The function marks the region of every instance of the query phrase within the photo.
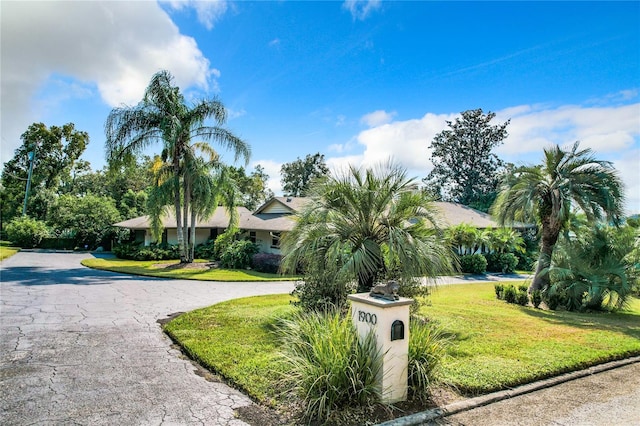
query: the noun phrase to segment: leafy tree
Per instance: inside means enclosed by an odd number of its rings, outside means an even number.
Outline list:
[[[112,230],[112,224],[120,220],[120,216],[112,198],[96,196],[91,194],[80,197],[66,194],[58,197],[52,208],[51,218],[49,224],[57,235],[65,234],[74,236],[76,246],[82,247],[86,245],[90,248],[96,248]]]
[[[365,170],[351,166],[348,173],[320,181],[312,188],[310,202],[298,213],[295,227],[282,238],[283,270],[294,272],[299,265],[304,265],[307,270],[334,270],[358,281],[358,291],[369,291],[377,280],[394,277],[409,281],[415,277],[440,275],[451,269],[451,254],[442,240],[435,226],[435,209],[423,193],[414,190],[414,181],[407,178],[406,171],[400,167],[392,164],[382,166]]]
[[[485,115],[481,109],[463,111],[460,117],[456,118],[455,122],[447,121],[448,129],[444,130],[435,136],[430,146],[432,150],[431,160],[434,167],[425,180],[428,185],[434,187],[430,190],[440,194],[443,200],[456,202],[486,211],[494,199],[499,181],[499,173],[505,165],[491,150],[502,144],[507,135],[506,128],[510,121],[496,125],[490,125],[491,120],[495,117],[495,113],[489,112]]]
[[[307,155],[304,160],[299,158],[292,162],[281,165],[281,182],[283,185],[283,190],[286,196],[303,197],[307,196],[310,186],[314,179],[321,178],[328,175],[329,170],[324,159],[324,155],[317,153],[313,155]]]
[[[13,244],[23,248],[30,248],[37,247],[43,239],[49,235],[49,230],[44,222],[25,216],[18,217],[9,222],[6,227],[7,237]]]
[[[173,206],[176,219],[177,235],[181,263],[189,263],[189,248],[186,243],[187,219],[185,213],[191,210],[192,194],[187,187],[189,180],[185,178],[193,139],[211,140],[235,153],[236,160],[241,157],[248,161],[250,154],[249,146],[223,126],[226,120],[226,110],[221,102],[216,99],[200,100],[189,106],[178,87],[173,85],[173,76],[167,71],[163,70],[155,74],[145,92],[142,102],[133,107],[127,106],[113,109],[109,115],[105,124],[107,155],[108,159],[122,159],[125,155],[137,154],[153,143],[159,142],[163,144],[163,157],[170,163]],[[215,122],[216,126],[205,126],[205,120],[212,118]]]
[[[70,173],[89,142],[89,135],[85,132],[76,130],[73,123],[68,123],[62,126],[54,126],[48,127],[42,123],[32,123],[21,136],[22,145],[16,149],[14,157],[5,163],[2,175],[2,215],[3,221],[9,220],[21,213],[24,199],[27,177],[30,162],[28,152],[35,152],[31,186],[27,211],[31,216],[41,219],[46,219],[46,212],[33,210],[32,200],[43,189],[57,192],[60,186],[71,178]]]
[[[251,173],[247,175],[243,167],[237,167],[229,166],[229,171],[232,175],[232,179],[236,182],[239,199],[237,204],[243,206],[252,211],[274,196],[274,193],[267,186],[267,182],[270,176],[265,173],[263,166],[257,165]]]
[[[596,159],[591,149],[579,150],[579,143],[575,142],[571,149],[566,151],[557,145],[544,150],[544,159],[541,165],[519,167],[503,181],[500,193],[492,208],[492,212],[500,223],[507,223],[512,221],[537,222],[541,233],[540,249],[537,268],[529,290],[531,292],[548,288],[550,281],[547,273],[558,238],[562,230],[566,228],[571,218],[572,205],[577,206],[590,221],[606,218],[617,223],[621,216],[624,197],[621,179],[611,163]]]

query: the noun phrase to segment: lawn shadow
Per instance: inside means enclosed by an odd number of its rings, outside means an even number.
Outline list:
[[[591,312],[587,313],[564,311],[552,311],[532,308],[530,307],[518,307],[525,314],[531,316],[552,324],[570,326],[586,330],[595,329],[606,331],[621,333],[634,337],[640,340],[640,315],[629,311],[607,312]]]

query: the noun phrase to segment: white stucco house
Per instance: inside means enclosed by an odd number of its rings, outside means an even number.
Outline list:
[[[259,245],[260,252],[280,254],[280,238],[282,234],[292,229],[294,225],[293,215],[305,205],[308,199],[303,197],[274,197],[252,212],[244,207],[237,207],[241,236],[249,239]],[[464,223],[480,228],[499,227],[498,223],[493,220],[490,215],[460,204],[445,202],[434,202],[435,206],[440,210],[442,226],[449,227]],[[210,239],[214,239],[229,226],[229,217],[224,207],[218,207],[211,218],[197,224],[196,235],[196,244],[203,243]],[[142,216],[114,224],[114,226],[131,229],[135,232],[135,240],[148,245],[152,242],[150,220],[148,216]],[[171,244],[177,244],[176,220],[173,214],[168,214],[163,220],[164,231],[162,241]]]

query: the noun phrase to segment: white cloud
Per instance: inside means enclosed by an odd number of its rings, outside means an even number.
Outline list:
[[[168,3],[174,10],[182,10],[186,8],[191,7],[196,10],[198,21],[209,30],[213,28],[215,23],[225,14],[228,8],[228,2],[225,0],[170,0]]]
[[[365,20],[372,12],[381,8],[381,0],[345,0],[342,7],[350,12],[354,20]]]
[[[276,47],[280,46],[281,42],[282,41],[278,38],[275,38],[268,43],[269,47]]]
[[[393,120],[393,117],[397,114],[395,111],[389,113],[383,110],[378,110],[365,115],[361,118],[361,122],[365,124],[369,127],[374,127],[389,123]]]
[[[508,129],[509,135],[504,144],[496,150],[499,156],[514,163],[536,164],[541,160],[543,148],[556,144],[563,146],[580,139],[582,148],[593,148],[598,158],[611,161],[620,173],[626,187],[627,209],[629,213],[640,212],[640,113],[640,104],[603,107],[583,107],[576,105],[553,107],[542,105],[523,105],[507,108],[496,113],[495,124],[511,119]],[[350,164],[357,166],[370,166],[391,158],[408,169],[410,175],[421,178],[427,175],[433,166],[430,160],[431,153],[428,147],[436,134],[446,128],[446,121],[453,121],[459,114],[437,114],[427,113],[422,118],[386,123],[360,132],[355,138],[363,152],[327,158],[327,163],[332,170],[342,170]],[[332,145],[332,151],[337,154],[343,153],[345,145]]]
[[[50,1],[46,2],[4,2],[2,6],[1,24],[2,28],[2,71],[1,75],[2,107],[2,161],[7,161],[20,143],[19,136],[32,122],[42,120],[38,105],[34,100],[36,93],[55,79],[64,76],[76,81],[78,86],[97,91],[102,100],[110,106],[138,103],[152,75],[160,69],[167,69],[175,76],[177,84],[183,88],[195,85],[206,91],[216,86],[215,77],[219,75],[218,71],[210,68],[210,64],[199,49],[194,39],[180,34],[179,29],[155,2],[82,2]]]
[[[581,141],[581,146],[590,148],[603,154],[630,148],[640,133],[640,103],[627,105],[604,107],[584,107],[576,105],[571,105],[554,108],[545,107],[541,105],[533,106],[520,106],[506,109],[497,113],[496,120],[501,121],[511,118],[511,122],[507,129],[509,134],[504,144],[497,151],[504,154],[513,155],[542,151],[545,147],[555,144],[562,145],[576,141]]]

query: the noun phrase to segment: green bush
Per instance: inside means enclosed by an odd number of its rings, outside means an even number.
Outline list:
[[[304,311],[318,311],[323,312],[329,310],[336,310],[340,311],[344,310],[347,305],[347,295],[354,291],[355,287],[354,283],[344,275],[335,271],[325,270],[324,272],[312,273],[308,271],[305,275],[303,281],[297,282],[291,295],[297,297],[296,305],[301,307]]]
[[[460,265],[462,272],[476,274],[484,274],[487,269],[487,260],[483,255],[479,254],[472,254],[470,255],[464,255],[460,257]]]
[[[529,301],[529,299],[527,291],[518,290],[516,294],[516,303],[519,305],[524,306],[528,305]]]
[[[380,372],[382,364],[380,352],[376,348],[375,336],[371,333],[363,342],[359,341],[357,333],[349,316],[344,316],[334,310],[324,313],[300,313],[292,318],[281,320],[277,327],[277,332],[281,340],[283,371],[282,385],[303,400],[305,418],[309,421],[327,421],[334,411],[350,406],[363,405],[377,401],[379,397],[376,384],[376,377]]]
[[[209,240],[202,244],[198,244],[194,249],[194,254],[196,258],[203,259],[213,259],[215,256],[215,243],[213,240]]]
[[[44,222],[25,216],[16,218],[7,224],[5,228],[7,234],[7,238],[15,245],[24,248],[33,248],[39,246],[42,240],[49,235],[49,230]]]
[[[227,249],[236,239],[239,229],[231,227],[221,234],[217,236],[214,243],[213,252],[213,259],[217,260],[221,260],[223,254]]]
[[[152,260],[171,260],[179,258],[179,253],[178,246],[170,245],[162,245],[142,246],[140,242],[131,242],[117,245],[113,248],[113,252],[118,258],[141,261]]]
[[[233,241],[222,253],[220,260],[221,266],[225,268],[238,269],[245,269],[250,267],[252,256],[258,252],[259,248],[257,245],[248,240]]]
[[[442,329],[432,323],[417,319],[412,318],[410,325],[408,363],[408,385],[411,398],[423,400],[427,398],[429,387],[436,382],[437,370],[443,357],[446,353],[448,339],[446,339]]]
[[[278,273],[282,256],[278,254],[264,253],[258,253],[252,256],[251,267],[256,271],[266,273],[271,273],[275,274]]]
[[[494,284],[494,289],[497,299],[503,299],[504,287],[504,285],[495,283],[497,284]]]
[[[517,297],[517,292],[516,288],[512,285],[508,285],[504,290],[504,300],[509,303],[516,303]]]
[[[542,301],[542,292],[539,290],[534,290],[531,295],[531,297],[532,303],[535,308],[539,308],[540,305]]]
[[[523,292],[528,292],[528,286],[524,284],[521,284],[517,286],[518,290],[518,291]]]
[[[518,258],[512,253],[489,253],[484,255],[487,261],[487,265],[486,270],[491,272],[508,273],[513,273],[515,269],[518,264]]]

